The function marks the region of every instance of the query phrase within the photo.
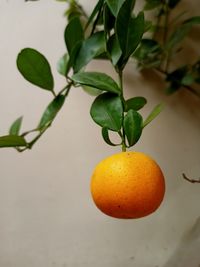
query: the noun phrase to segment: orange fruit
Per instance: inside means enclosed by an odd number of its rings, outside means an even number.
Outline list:
[[[125,219],[132,218],[140,218],[148,215],[154,212],[160,205],[163,199],[165,191],[165,183],[163,174],[157,163],[151,158],[144,153],[136,152],[122,152],[108,157],[103,160],[96,166],[91,179],[91,191],[92,197],[97,207],[104,213],[112,217]]]

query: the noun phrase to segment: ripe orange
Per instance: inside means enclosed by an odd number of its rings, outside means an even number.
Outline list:
[[[154,212],[160,205],[163,199],[165,191],[165,183],[163,174],[160,168],[153,159],[143,153],[137,152],[122,152],[108,157],[101,161],[96,167],[93,173],[91,181],[91,193],[96,206],[104,213],[112,217],[125,219],[132,218],[140,218],[148,215]]]

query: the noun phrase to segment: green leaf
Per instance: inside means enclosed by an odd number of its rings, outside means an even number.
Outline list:
[[[186,20],[177,28],[175,30],[171,35],[169,38],[169,40],[166,45],[166,49],[172,49],[173,47],[177,45],[186,37],[190,30],[192,26],[197,25],[195,24],[200,24],[200,16],[194,16],[196,17],[192,17]]]
[[[111,11],[107,5],[104,5],[103,15],[103,19],[104,29],[106,36],[110,36],[112,28],[113,30],[115,26],[115,21],[116,19],[114,15],[113,15]]]
[[[90,112],[91,116],[96,123],[102,127],[105,127],[113,131],[118,131],[121,129],[123,117],[123,106],[120,97],[115,95],[116,94],[108,93],[103,93],[96,98],[91,107],[91,108]]]
[[[76,58],[73,65],[75,73],[79,71],[85,66],[94,58],[101,54],[105,51],[105,47],[104,32],[102,31],[100,32],[94,33],[92,36],[85,40],[83,42],[78,53],[76,54]]]
[[[88,86],[82,85],[83,90],[88,94],[92,96],[97,96],[101,94],[102,92],[103,91],[96,88]]]
[[[109,136],[109,132],[107,128],[105,127],[103,127],[102,130],[102,136],[105,142],[110,145],[113,146],[117,146],[121,144],[115,144],[112,142],[111,141]]]
[[[134,146],[132,145],[136,144],[140,137],[141,136],[143,127],[142,126],[143,121],[142,117],[137,111],[130,109],[124,118],[124,129],[129,145],[130,146]]]
[[[19,133],[21,126],[23,117],[22,116],[20,117],[14,121],[14,122],[11,126],[9,130],[9,134],[12,135],[19,135]]]
[[[200,24],[200,16],[193,16],[195,17],[191,17],[191,18],[184,21],[184,24],[189,24],[191,26],[198,24]]]
[[[161,50],[160,46],[158,42],[154,40],[145,38],[146,39],[142,39],[141,43],[137,50],[135,51],[134,56],[140,60],[144,60],[148,57],[152,56],[160,52]]]
[[[183,78],[181,81],[181,84],[185,86],[189,86],[195,82],[195,77],[191,74],[193,73],[187,73]]]
[[[66,67],[66,73],[67,75],[72,67],[74,71],[74,69],[75,63],[77,59],[77,56],[80,50],[82,43],[82,42],[78,43],[77,44],[72,51],[70,55],[68,63]]]
[[[188,66],[184,66],[172,71],[172,72],[167,74],[166,81],[170,83],[169,87],[167,89],[167,93],[170,94],[175,92],[181,88],[183,79],[187,75],[188,71]]]
[[[134,7],[135,3],[135,0],[125,0],[118,13],[116,20],[116,31],[120,46],[123,53],[124,54],[128,53],[127,52],[127,48],[129,44],[129,36],[130,36],[129,32],[131,28],[131,25],[130,25],[133,19],[132,16],[132,11]]]
[[[110,9],[113,15],[116,17],[121,7],[125,0],[106,0],[106,2]]]
[[[109,76],[103,73],[97,72],[81,72],[73,75],[71,79],[76,83],[78,84],[85,85],[89,86],[94,87],[101,90],[115,93],[120,94],[121,92],[121,91],[119,87],[115,81]]]
[[[70,55],[73,49],[77,44],[78,43],[84,39],[84,34],[80,20],[81,19],[77,16],[73,17],[75,18],[72,18],[66,27],[64,35],[65,39],[65,41],[69,55]]]
[[[153,25],[152,21],[148,20],[145,20],[144,30],[144,34],[145,33],[151,30],[152,30],[153,26]]]
[[[186,23],[186,24],[181,25],[181,26],[174,31],[169,38],[168,42],[167,42],[165,47],[167,48],[165,49],[171,49],[176,45],[180,43],[187,35],[189,32],[191,28],[191,25]]]
[[[166,48],[169,49],[173,48],[173,47],[181,42],[187,35],[191,29],[191,27],[195,25],[200,24],[200,16],[194,16],[196,17],[191,17],[191,18],[184,21],[182,25],[181,25],[173,32],[169,38],[169,40],[166,45]]]
[[[142,38],[144,31],[145,24],[144,21],[144,16],[143,12],[140,12],[136,18],[132,18],[132,7],[135,1],[131,0],[126,0],[122,6],[118,14],[116,22],[116,29],[117,35],[121,49],[123,53],[124,62],[125,61],[127,61],[129,57],[135,50],[139,44]]]
[[[143,97],[134,97],[130,99],[128,99],[125,103],[125,111],[129,111],[131,109],[136,111],[141,109],[147,102],[147,100]]]
[[[65,96],[61,95],[58,95],[48,106],[44,112],[38,126],[39,131],[40,130],[44,128],[51,123],[56,116],[59,111],[63,105],[65,100]]]
[[[14,135],[8,135],[6,136],[1,136],[0,139],[0,148],[7,147],[13,147],[26,146],[27,144],[24,138],[25,137]]]
[[[64,13],[64,16],[67,18],[68,22],[74,18],[74,17],[79,16],[79,17],[82,16],[82,13],[80,9],[74,2],[74,4],[68,3],[70,4],[69,6]]]
[[[66,76],[67,72],[67,68],[69,61],[69,56],[66,52],[59,60],[57,64],[57,70],[61,75]]]
[[[107,46],[108,51],[110,55],[111,60],[113,65],[116,66],[122,54],[122,52],[119,45],[119,42],[115,34],[111,36],[108,41]]]
[[[90,16],[87,21],[85,28],[86,30],[87,28],[91,23],[95,17],[101,9],[104,3],[104,0],[99,0],[93,10]]]
[[[144,7],[144,10],[151,10],[160,6],[162,3],[160,0],[146,0],[146,3]]]
[[[143,124],[143,127],[147,126],[148,124],[158,116],[163,109],[163,108],[162,104],[160,104],[156,106],[149,115],[146,119]]]
[[[136,51],[134,52],[133,57],[137,59],[138,60],[140,65],[144,68],[151,68],[159,66],[161,62],[161,58],[162,50],[160,46],[157,41],[150,39],[146,39],[146,38],[141,41],[140,45]]]
[[[25,48],[18,54],[17,61],[17,65],[18,69],[25,79],[32,83],[33,84],[47,90],[53,91],[54,83],[52,74],[50,66],[46,58],[40,53],[34,49],[30,48]]]

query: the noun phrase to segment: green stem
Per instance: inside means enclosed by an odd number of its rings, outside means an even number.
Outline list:
[[[29,134],[35,132],[39,130],[36,128],[25,132],[20,135],[23,137],[24,137]]]
[[[126,152],[126,145],[124,141],[122,144],[122,152]]]
[[[118,75],[119,73],[119,86],[121,90],[121,94],[123,98],[123,73],[120,69]]]
[[[120,69],[118,73],[119,77],[119,86],[121,90],[121,96],[120,94],[121,100],[124,106],[125,99],[124,101],[123,86],[123,71],[121,70]],[[125,137],[125,133],[123,125],[124,118],[124,114],[123,112],[122,125],[122,132],[121,136],[122,140],[121,146],[122,144],[122,152],[126,152],[126,146]]]
[[[56,97],[56,92],[55,94],[54,90],[51,91],[54,97]]]
[[[56,117],[54,117],[54,119],[50,122],[41,130],[37,129],[37,128],[23,133],[21,136],[25,136],[33,132],[39,131],[39,133],[31,140],[33,141],[28,142],[26,147],[22,149],[18,148],[17,149],[18,152],[22,152],[28,149],[31,149],[33,146],[40,138],[46,131],[51,125]],[[73,82],[71,82],[61,90],[58,94],[58,95],[64,93],[64,96],[67,97],[73,84]],[[56,98],[56,95],[55,96]]]
[[[99,19],[101,14],[102,8],[101,8],[98,13],[96,18],[93,24],[93,25],[90,36],[92,36],[94,33]]]
[[[30,143],[29,141],[27,148],[30,149],[33,147],[33,146],[39,139],[44,133],[51,125],[52,122],[49,124],[42,130],[40,132]]]

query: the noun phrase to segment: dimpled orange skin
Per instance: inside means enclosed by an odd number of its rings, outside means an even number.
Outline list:
[[[96,205],[103,213],[116,218],[127,219],[140,218],[148,215],[154,212],[160,205],[163,199],[165,191],[165,183],[163,174],[160,168],[155,161],[145,154],[138,152],[122,152],[108,157],[101,161],[96,167],[91,179],[91,194]]]

